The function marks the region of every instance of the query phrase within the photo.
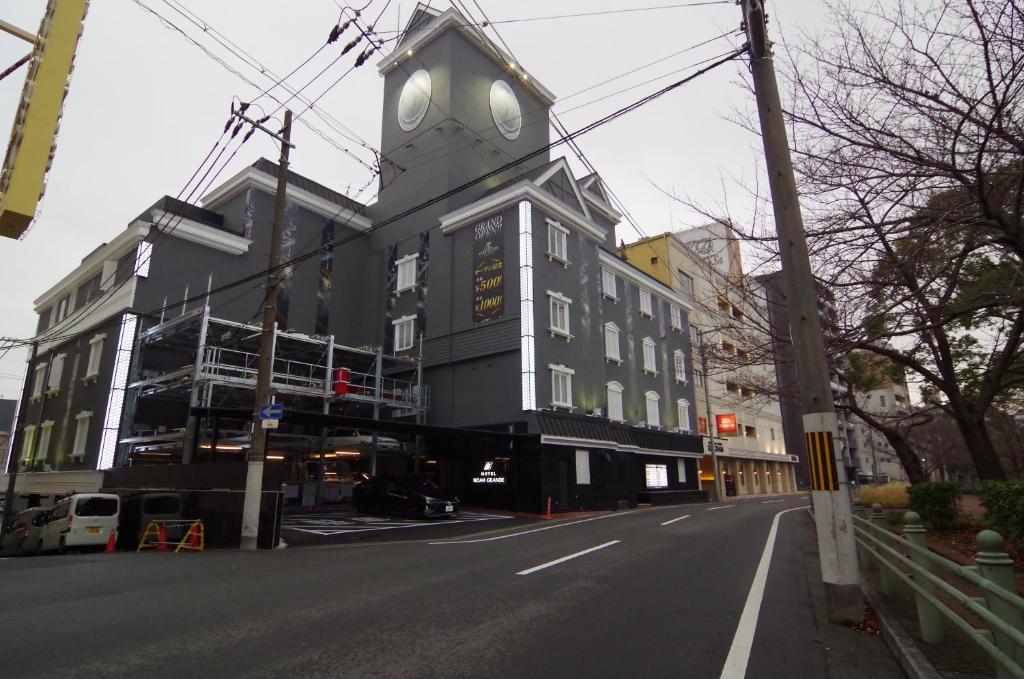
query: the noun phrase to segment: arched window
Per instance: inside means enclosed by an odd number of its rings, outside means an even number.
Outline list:
[[[678,382],[686,382],[686,365],[684,353],[680,350],[673,351],[675,380]]]
[[[604,324],[605,357],[609,360],[619,362],[621,361],[620,354],[620,331],[617,325],[612,322]]]
[[[689,407],[690,405],[688,401],[684,399],[679,399],[677,402],[678,425],[681,430],[688,431],[692,430],[691,424]]]
[[[617,382],[613,381],[606,384],[607,400],[607,415],[610,420],[624,420],[623,411],[623,399],[622,401],[623,386]]]
[[[643,369],[648,372],[653,373],[657,373],[656,362],[656,346],[655,342],[652,338],[648,337],[643,339],[642,343],[643,351]]]
[[[647,419],[647,423],[652,426],[660,426],[660,411],[659,407],[660,397],[655,391],[647,391],[645,395]]]

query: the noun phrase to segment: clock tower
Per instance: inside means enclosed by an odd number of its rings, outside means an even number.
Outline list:
[[[378,204],[385,217],[447,192],[547,146],[550,141],[548,115],[554,96],[484,34],[483,30],[453,8],[443,12],[419,4],[394,51],[377,65],[385,80],[383,103],[381,147],[383,153]],[[445,199],[439,206],[445,212],[473,202],[497,184],[548,162],[549,154],[546,150],[533,158],[514,164],[498,174]]]

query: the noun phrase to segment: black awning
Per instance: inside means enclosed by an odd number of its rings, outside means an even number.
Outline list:
[[[557,412],[536,412],[539,428],[543,435],[580,439],[606,441],[622,446],[634,446],[641,449],[699,453],[703,450],[700,436],[655,429],[638,427],[622,423],[613,422],[597,417]]]

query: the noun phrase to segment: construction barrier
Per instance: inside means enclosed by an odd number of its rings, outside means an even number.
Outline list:
[[[203,522],[199,520],[151,520],[147,526],[140,541],[137,551],[141,552],[145,549],[155,549],[162,552],[205,551],[205,536]],[[167,537],[167,528],[188,526],[187,530],[179,542],[170,542]]]

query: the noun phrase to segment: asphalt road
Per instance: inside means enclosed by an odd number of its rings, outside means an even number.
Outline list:
[[[736,660],[735,640],[750,632],[749,653],[740,652],[749,678],[820,679],[827,676],[824,652],[815,627],[805,570],[805,550],[814,533],[803,495],[782,500],[656,508],[525,526],[509,526],[441,542],[427,540],[317,547],[249,553],[75,555],[50,558],[0,560],[0,675],[15,677],[325,677],[522,678],[743,677],[743,672],[723,675],[726,659]],[[759,617],[741,616],[776,513],[798,508],[781,516]]]

